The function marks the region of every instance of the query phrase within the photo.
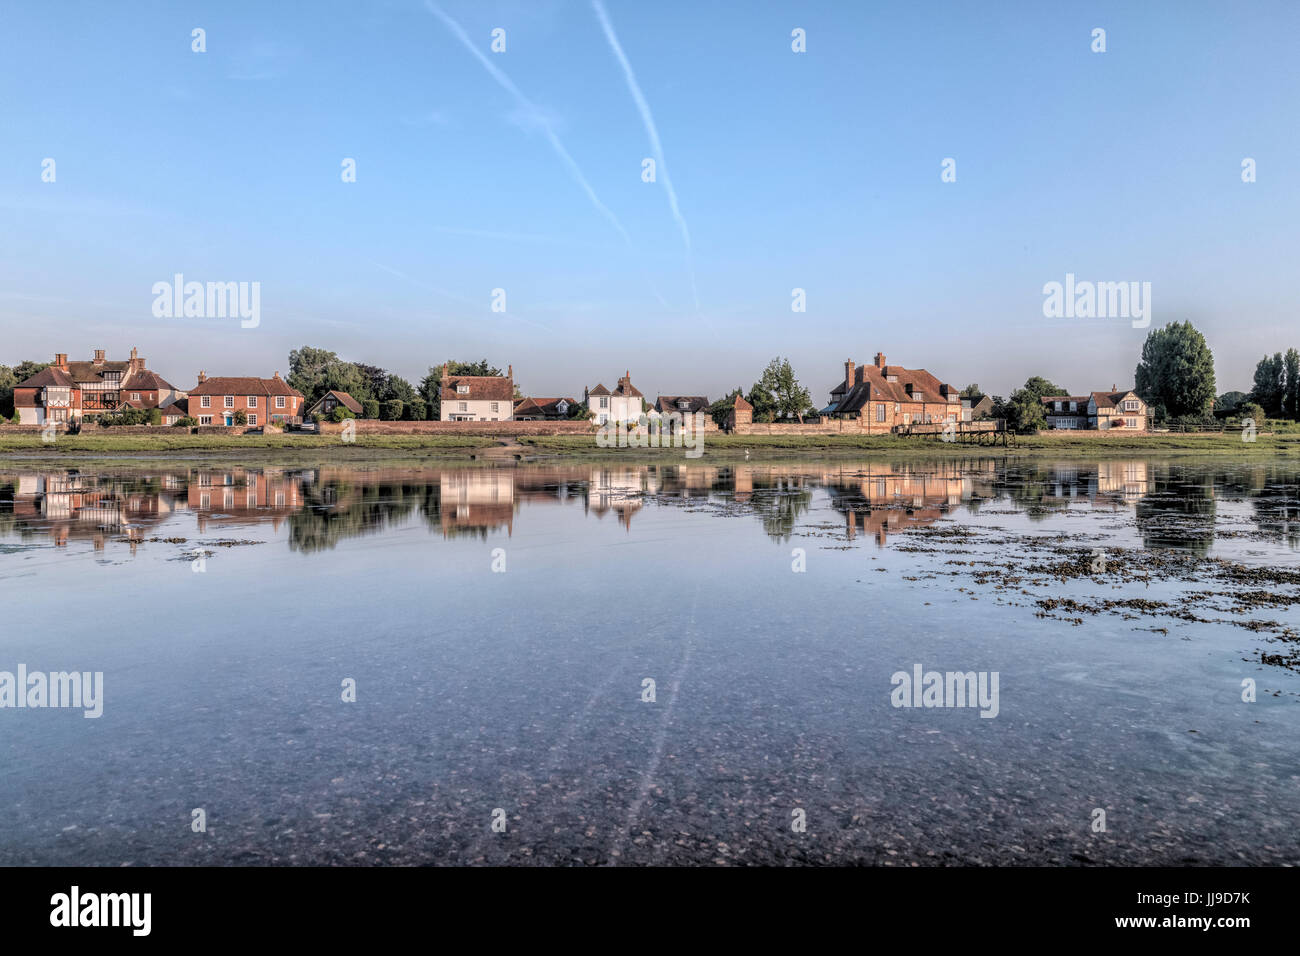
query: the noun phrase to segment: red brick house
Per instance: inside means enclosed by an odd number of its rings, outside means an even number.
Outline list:
[[[183,395],[165,380],[147,368],[145,359],[133,348],[128,361],[109,361],[104,350],[95,350],[91,361],[69,361],[66,353],[57,353],[52,364],[41,372],[18,384],[14,390],[14,404],[21,424],[76,423],[125,408],[154,408],[170,404]]]
[[[753,406],[738,392],[734,397],[732,409],[728,413],[726,421],[726,427],[728,431],[732,431],[739,425],[749,425],[753,423]]]
[[[852,360],[845,361],[845,378],[830,390],[831,402],[820,414],[827,418],[860,420],[863,431],[870,433],[887,433],[909,424],[956,422],[961,420],[963,409],[958,389],[940,381],[928,371],[887,364],[883,353],[877,353],[873,365],[856,368]]]
[[[201,371],[195,388],[189,391],[188,408],[190,416],[195,417],[201,426],[234,426],[237,412],[244,412],[247,426],[259,427],[269,423],[301,423],[305,397],[282,380],[278,371],[270,379],[253,377],[208,377]]]

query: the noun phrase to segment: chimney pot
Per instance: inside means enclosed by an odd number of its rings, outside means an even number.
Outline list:
[[[883,352],[877,352],[875,358],[875,364],[877,368],[882,369],[886,366],[886,358]]]

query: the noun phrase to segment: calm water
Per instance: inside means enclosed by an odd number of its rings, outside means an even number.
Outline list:
[[[103,716],[85,720],[80,710],[0,709],[0,864],[417,863],[1300,863],[1300,602],[1300,477],[1294,467],[1129,461],[1057,465],[993,460],[952,463],[612,467],[577,465],[488,468],[134,468],[102,463],[0,472],[0,671],[103,671]],[[997,716],[969,707],[893,707],[891,675],[923,670],[999,673]],[[193,809],[204,809],[207,832],[192,832]],[[505,833],[491,829],[495,809],[504,810]]]

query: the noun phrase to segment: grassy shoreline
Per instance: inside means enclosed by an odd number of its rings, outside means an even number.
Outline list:
[[[514,456],[586,460],[661,461],[755,460],[801,456],[834,457],[953,458],[998,457],[1059,458],[1208,456],[1238,459],[1300,459],[1300,434],[1260,435],[1254,443],[1243,443],[1238,435],[1215,434],[1022,436],[1011,447],[950,444],[930,439],[887,436],[754,436],[720,435],[705,437],[702,457],[688,458],[684,448],[600,448],[589,436],[521,436],[508,453],[499,437],[460,435],[357,435],[354,443],[342,443],[336,436],[294,435],[133,435],[114,429],[112,434],[95,433],[59,437],[54,443],[44,443],[37,434],[0,435],[0,460],[69,460],[77,458],[206,458],[271,460],[308,458],[313,460],[362,461],[385,458],[483,459],[483,453],[495,448],[494,461],[513,462]]]

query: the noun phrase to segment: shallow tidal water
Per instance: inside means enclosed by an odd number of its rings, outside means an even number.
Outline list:
[[[137,466],[104,462],[0,470],[0,670],[103,672],[103,715],[91,720],[75,709],[0,707],[0,864],[705,864],[1300,864],[1300,476],[1294,466],[1185,461],[1046,462],[993,457],[971,461],[736,464],[313,467]],[[896,706],[896,673],[997,673],[996,716],[970,706]]]

